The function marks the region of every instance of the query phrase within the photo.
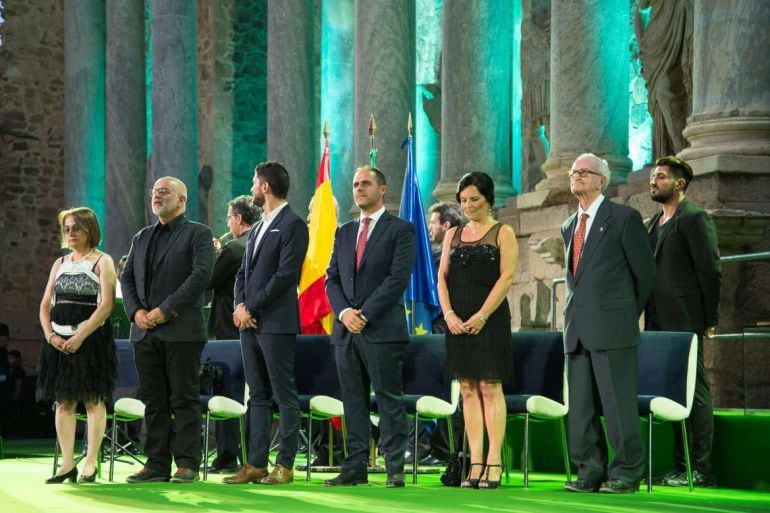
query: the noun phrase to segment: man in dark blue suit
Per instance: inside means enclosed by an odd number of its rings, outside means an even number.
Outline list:
[[[282,164],[275,162],[257,164],[251,191],[256,205],[263,208],[263,218],[252,228],[241,267],[236,276],[234,322],[241,331],[241,345],[243,354],[245,378],[249,388],[249,410],[250,434],[248,460],[235,475],[222,480],[229,484],[242,484],[256,482],[263,484],[285,484],[293,481],[293,465],[298,446],[299,420],[299,405],[294,377],[294,368],[296,336],[300,329],[297,291],[302,263],[308,246],[308,232],[305,222],[291,209],[286,200],[290,184],[289,176]],[[280,416],[279,427],[280,447],[274,468],[269,475],[267,469],[273,408],[273,400],[277,403]]]
[[[602,193],[611,178],[607,162],[592,154],[583,154],[576,159],[569,173],[571,193],[579,200],[578,210],[560,227],[565,246],[567,296],[564,312],[564,340],[568,366],[569,400],[569,447],[571,460],[578,467],[578,479],[565,483],[565,490],[573,492],[635,493],[644,469],[644,456],[637,405],[637,347],[639,343],[639,317],[650,294],[655,268],[649,242],[640,214],[632,208],[609,201]],[[603,412],[606,423],[607,435],[616,454],[608,465],[607,445],[600,418]]]
[[[383,199],[387,189],[385,176],[376,168],[365,166],[359,168],[354,176],[353,187],[354,200],[361,213],[360,218],[343,225],[336,230],[333,252],[327,272],[326,291],[336,317],[330,341],[334,347],[346,419],[348,456],[339,475],[323,483],[328,486],[367,484],[367,459],[369,444],[369,392],[372,385],[380,417],[381,441],[386,463],[388,487],[404,487],[404,455],[408,433],[407,421],[402,401],[402,368],[405,349],[409,339],[404,308],[403,295],[413,268],[416,254],[415,232],[412,224],[390,214],[385,210]]]
[[[141,398],[146,404],[145,420],[148,432],[144,449],[148,459],[143,469],[127,478],[128,482],[138,483],[169,480],[172,455],[178,468],[171,482],[191,482],[197,480],[201,456],[199,381],[200,356],[207,339],[202,297],[211,277],[214,261],[211,230],[205,226],[185,218],[187,188],[181,181],[173,177],[165,177],[156,181],[151,192],[153,214],[158,215],[158,222],[143,229],[134,237],[121,280],[125,312],[132,323],[130,335],[141,389]]]

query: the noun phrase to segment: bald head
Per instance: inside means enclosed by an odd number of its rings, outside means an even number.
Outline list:
[[[184,213],[186,209],[187,189],[184,183],[175,177],[167,176],[161,178],[156,181],[153,187],[152,202],[152,209],[154,214],[158,216],[160,221],[164,224]]]

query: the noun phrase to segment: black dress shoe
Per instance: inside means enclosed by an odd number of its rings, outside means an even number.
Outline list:
[[[669,485],[668,483],[671,479],[680,477],[685,471],[677,467],[672,467],[662,474],[653,478],[653,485]],[[686,480],[686,473],[685,478]]]
[[[176,472],[171,478],[170,481],[173,483],[191,483],[199,480],[199,475],[198,471],[189,468],[179,467]]]
[[[145,467],[138,472],[127,477],[126,481],[130,483],[162,482],[167,482],[171,477],[167,474],[155,471],[147,467]]]
[[[597,481],[593,481],[581,479],[575,479],[577,480],[565,482],[564,489],[566,491],[580,493],[589,493],[596,492],[599,490],[601,483]]]
[[[703,473],[697,470],[692,470],[692,479],[694,487],[699,487],[708,488],[716,486],[716,480],[713,474],[709,474]],[[664,484],[668,486],[677,487],[688,487],[687,474],[685,470],[679,474],[668,479]]]
[[[598,491],[601,493],[619,494],[636,493],[639,489],[639,482],[632,482],[621,479],[611,479],[602,484]]]
[[[238,467],[235,465],[223,466],[215,465],[211,465],[207,468],[201,467],[200,472],[205,470],[207,473],[216,474],[234,474],[238,471]]]
[[[343,469],[341,473],[336,477],[323,482],[324,486],[352,486],[360,484],[368,484],[368,478],[366,470]]]
[[[47,484],[57,484],[62,483],[67,480],[73,483],[77,482],[77,478],[78,472],[77,467],[73,466],[71,470],[63,474],[53,476],[49,478],[44,482]]]
[[[95,468],[94,471],[89,475],[81,474],[78,480],[78,483],[95,483],[97,472]]]
[[[396,473],[390,474],[390,472],[387,476],[386,485],[384,485],[388,488],[399,488],[405,486],[405,479],[403,473]]]
[[[436,466],[446,464],[439,459],[431,454],[429,454],[423,458],[419,461],[419,465],[424,466]]]

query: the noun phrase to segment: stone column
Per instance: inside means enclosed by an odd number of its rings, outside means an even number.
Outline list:
[[[350,49],[354,47],[355,25],[355,0],[336,0],[332,2],[322,2],[321,87],[321,122],[328,121],[330,132],[330,151],[332,184],[335,197],[339,205],[339,220],[347,220],[347,213],[353,208],[351,187],[356,161],[353,154],[355,135],[352,129],[354,125],[354,105],[351,100],[354,96],[354,53]]]
[[[513,18],[511,2],[458,1],[444,2],[442,26],[442,105],[441,178],[433,194],[440,201],[454,201],[456,185],[462,175],[471,171],[483,171],[492,176],[495,182],[496,207],[503,205],[506,198],[514,194],[511,175],[511,57]]]
[[[161,176],[175,176],[184,182],[188,188],[187,215],[192,219],[198,219],[198,197],[197,126],[198,117],[195,3],[187,0],[152,0],[152,98],[151,157],[150,161],[151,183]]]
[[[611,185],[623,184],[633,164],[628,157],[629,34],[629,8],[627,3],[601,0],[553,0],[551,24],[550,153],[542,168],[548,177],[537,184],[541,203],[559,203],[569,196],[569,184],[567,172],[576,157],[585,152],[591,152],[607,160],[612,172]]]
[[[105,186],[109,200],[105,206],[105,248],[116,260],[128,253],[133,235],[145,225],[144,207],[147,203],[146,192],[148,188],[146,176],[146,125],[144,0],[108,0],[106,15],[107,37],[106,87],[106,159]]]
[[[392,0],[388,2],[377,0],[356,0],[355,61],[355,167],[369,163],[369,151],[370,147],[368,129],[371,113],[375,116],[377,127],[376,145],[378,150],[376,164],[388,179],[388,192],[385,198],[386,206],[390,212],[396,212],[400,203],[406,164],[406,149],[400,147],[407,135],[408,114],[414,111],[415,65],[415,0]]]
[[[314,188],[317,169],[315,163],[320,160],[319,144],[320,134],[315,132],[315,122],[316,114],[313,41],[314,29],[314,11],[312,2],[305,0],[288,0],[279,2],[268,2],[268,38],[267,51],[268,87],[268,123],[267,150],[268,160],[281,161],[289,172],[291,183],[288,200],[296,211],[304,215]]]
[[[80,1],[68,0],[65,4],[65,75],[64,190],[66,206],[86,206],[93,209],[102,223],[105,219],[104,214],[105,191],[104,187],[105,165],[105,94],[104,81],[105,59],[105,6],[101,0],[88,0]]]
[[[690,162],[696,174],[741,172],[746,173],[770,173],[770,66],[770,61],[767,57],[767,49],[770,44],[768,25],[770,18],[770,2],[746,2],[738,0],[703,0],[695,2],[693,34],[693,105],[692,114],[683,133],[692,146],[680,152],[680,156]]]

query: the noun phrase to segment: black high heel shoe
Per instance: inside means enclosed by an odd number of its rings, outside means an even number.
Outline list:
[[[47,484],[55,484],[62,483],[67,480],[73,483],[77,482],[78,471],[75,465],[71,470],[63,474],[59,475],[55,475],[49,478],[44,482]]]
[[[89,475],[81,474],[81,475],[78,480],[78,483],[95,483],[97,472],[95,468],[91,475]]]
[[[486,464],[485,469],[484,478],[479,480],[478,485],[478,489],[495,489],[500,488],[503,471],[502,465],[498,464]],[[500,473],[497,480],[489,480],[489,468],[500,468]]]
[[[461,481],[460,487],[463,488],[474,488],[474,489],[479,487],[480,478],[484,475],[485,469],[485,465],[482,463],[471,463],[469,467],[468,472],[467,478]],[[473,478],[469,477],[473,474],[473,466],[477,466],[481,467],[478,478]]]

